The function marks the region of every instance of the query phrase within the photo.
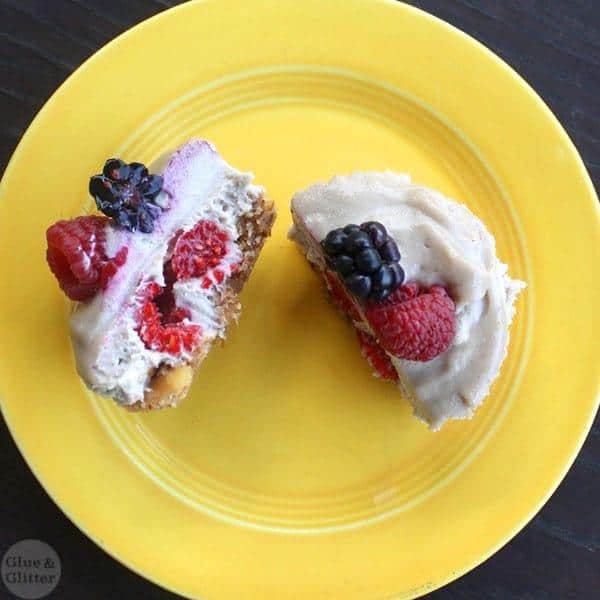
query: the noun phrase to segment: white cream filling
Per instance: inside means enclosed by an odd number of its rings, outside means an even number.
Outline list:
[[[402,381],[401,385],[413,404],[415,414],[436,430],[449,418],[468,418],[485,397],[506,355],[514,300],[526,284],[509,278],[506,266],[496,258],[494,239],[482,223],[464,206],[446,198],[438,192],[411,183],[410,176],[386,173],[355,173],[351,175],[335,177],[328,183],[318,183],[296,194],[292,200],[292,210],[314,240],[312,244],[307,244],[299,227],[293,227],[290,236],[301,244],[312,262],[323,269],[323,260],[316,244],[331,230],[352,223],[358,224],[372,220],[382,222],[398,245],[402,255],[401,264],[406,273],[406,281],[416,281],[425,286],[441,284],[448,290],[456,305],[456,335],[449,349],[431,361],[425,362],[408,361],[389,356]]]
[[[251,209],[254,201],[263,191],[250,183],[252,175],[239,172],[228,165],[207,142],[195,140],[179,148],[168,161],[163,158],[165,182],[163,196],[168,196],[169,209],[158,219],[153,234],[133,233],[110,226],[107,230],[106,252],[109,257],[114,256],[124,245],[128,247],[127,261],[110,282],[108,288],[87,302],[77,305],[71,319],[71,331],[78,372],[92,390],[126,404],[142,401],[152,373],[161,365],[175,366],[189,361],[191,357],[186,351],[176,356],[146,348],[136,331],[136,315],[140,303],[135,301],[135,291],[152,280],[164,285],[163,264],[169,257],[169,242],[177,233],[189,230],[201,219],[216,221],[229,233],[228,254],[219,267],[229,276],[231,266],[242,260],[241,251],[235,242],[241,233],[238,229],[239,218]],[[174,283],[173,291],[177,306],[190,310],[190,321],[201,326],[203,347],[225,334],[225,324],[218,308],[227,278],[220,284],[213,277],[213,285],[207,290],[202,287],[200,277]]]

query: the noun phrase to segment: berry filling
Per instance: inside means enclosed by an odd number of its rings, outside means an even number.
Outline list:
[[[223,230],[214,221],[200,221],[190,230],[180,235],[175,245],[172,260],[172,266],[177,279],[188,279],[202,276],[219,265],[222,259],[227,253],[227,243],[229,239],[227,232]]]
[[[189,322],[191,315],[188,310],[177,306],[173,290],[175,282],[201,277],[201,288],[206,290],[216,284],[220,284],[237,269],[237,264],[230,264],[227,260],[230,249],[229,234],[215,222],[203,220],[199,222],[190,230],[179,235],[171,244],[172,250],[171,258],[163,265],[164,288],[155,282],[148,283],[142,292],[143,302],[137,316],[138,325],[137,332],[148,349],[177,354],[185,350],[190,352],[196,349],[201,339],[202,331],[200,326]]]
[[[236,272],[238,265],[226,260],[231,248],[231,242],[228,233],[213,221],[201,220],[192,229],[180,235],[175,244],[171,261],[173,272],[178,280],[183,280],[202,277],[202,289],[208,289],[214,284],[221,284],[227,277]]]
[[[137,314],[137,332],[147,348],[161,352],[165,352],[176,355],[184,351],[191,352],[198,347],[201,337],[202,331],[200,326],[186,321],[189,317],[189,313],[180,308],[173,308],[169,313],[165,313],[160,310],[175,303],[172,299],[172,287],[166,286],[162,288],[157,282],[149,282],[142,292],[143,302]]]
[[[338,277],[333,273],[329,271],[325,271],[324,274],[328,290],[333,301],[352,321],[361,321],[361,317],[344,285],[340,282]]]
[[[377,376],[383,379],[396,382],[399,380],[398,375],[389,357],[383,349],[378,344],[375,338],[369,334],[357,328],[357,335],[361,348],[361,352],[372,368]]]
[[[84,301],[91,298],[101,289],[105,289],[120,267],[126,263],[128,250],[124,245],[113,258],[108,258],[105,253],[105,232],[110,219],[100,216],[83,216],[67,221],[59,221],[51,226],[46,233],[48,247],[46,255],[50,269],[56,277],[61,288],[71,300]]]

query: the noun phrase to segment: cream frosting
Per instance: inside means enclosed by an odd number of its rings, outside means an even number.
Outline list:
[[[238,229],[240,216],[249,211],[262,189],[251,184],[252,174],[242,173],[229,166],[209,143],[201,140],[192,140],[179,148],[168,157],[162,156],[149,170],[155,172],[162,169],[164,183],[160,201],[169,208],[155,221],[155,231],[151,234],[135,233],[110,225],[106,229],[106,253],[111,258],[124,246],[128,247],[127,263],[118,270],[106,289],[100,292],[91,300],[77,305],[71,317],[71,335],[79,374],[90,388],[99,394],[111,396],[124,405],[142,401],[152,373],[161,365],[175,366],[188,362],[192,356],[185,352],[177,356],[147,349],[137,334],[135,317],[140,300],[136,298],[136,290],[153,280],[164,286],[163,265],[169,257],[169,242],[176,234],[189,230],[201,219],[216,221],[231,235],[227,255],[220,267],[227,276],[229,267],[241,260],[241,252],[235,242],[241,233]],[[215,281],[209,290],[202,289],[200,280],[196,278],[175,282],[173,290],[177,305],[190,311],[190,321],[201,326],[203,348],[217,337],[224,337],[226,323],[218,307],[225,286]]]
[[[401,262],[406,274],[406,281],[416,281],[425,286],[440,284],[446,288],[456,304],[456,335],[449,349],[429,362],[408,361],[390,357],[401,378],[401,387],[413,405],[415,414],[436,430],[448,419],[469,418],[488,393],[491,384],[497,376],[507,352],[514,300],[526,284],[508,277],[507,266],[496,257],[495,240],[480,220],[465,206],[448,199],[438,192],[412,183],[409,176],[392,173],[363,172],[334,178],[327,183],[318,183],[296,194],[292,200],[292,210],[297,224],[289,235],[303,246],[309,260],[322,269],[324,264],[318,243],[331,230],[352,223],[358,224],[371,220],[381,222],[396,241],[402,254]],[[307,243],[306,232],[310,235],[313,243]],[[365,319],[360,326],[369,329]]]

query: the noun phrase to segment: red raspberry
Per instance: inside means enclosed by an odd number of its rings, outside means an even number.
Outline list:
[[[389,306],[408,301],[418,296],[420,292],[420,285],[414,282],[410,282],[398,288],[393,292],[384,300],[377,303],[377,306]]]
[[[192,352],[199,344],[202,331],[199,325],[183,322],[184,318],[189,317],[189,313],[185,310],[176,308],[165,318],[159,309],[162,293],[166,290],[170,293],[169,288],[162,288],[156,282],[152,282],[141,292],[144,299],[137,315],[138,325],[137,330],[139,335],[146,347],[152,350],[171,353],[176,355],[184,351]]]
[[[121,248],[114,258],[109,259],[105,253],[105,228],[110,221],[107,217],[95,216],[82,216],[71,220],[61,220],[50,227],[46,233],[48,247],[46,257],[51,270],[57,278],[61,288],[70,299],[84,301],[94,296],[99,290],[105,288],[120,266],[126,263],[127,247]]]
[[[106,259],[106,262],[102,265],[100,277],[100,285],[101,289],[106,289],[109,282],[116,273],[120,267],[124,265],[127,259],[128,251],[128,247],[123,246],[112,259]]]
[[[429,361],[446,350],[454,337],[455,329],[455,304],[442,286],[435,285],[426,290],[418,288],[417,284],[409,284],[402,287],[382,303],[371,303],[367,305],[365,313],[380,345],[389,353],[403,359],[418,361]]]
[[[352,320],[357,321],[361,321],[362,319],[344,285],[343,285],[335,274],[329,271],[324,271],[324,277],[331,297],[334,303]]]
[[[216,222],[203,220],[199,222],[190,230],[182,234],[176,242],[172,259],[172,268],[178,280],[201,277],[219,265],[227,253],[227,243],[229,239],[227,232],[220,228]]]
[[[398,382],[398,375],[392,364],[391,360],[384,350],[379,346],[375,338],[369,334],[361,330],[357,329],[357,334],[362,354],[369,363],[377,376],[385,380]]]

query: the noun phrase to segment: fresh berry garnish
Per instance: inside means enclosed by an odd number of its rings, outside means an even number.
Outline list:
[[[394,275],[390,266],[384,264],[376,271],[372,277],[372,284],[375,290],[382,289],[388,289],[392,286],[394,279]]]
[[[333,273],[325,271],[324,275],[329,292],[334,302],[351,320],[360,321],[361,317],[356,308],[353,301],[345,287],[339,280],[337,276]]]
[[[116,224],[131,231],[140,231],[144,233],[151,233],[154,229],[154,222],[164,209],[163,202],[157,199],[163,185],[163,178],[159,175],[149,174],[147,169],[143,164],[135,162],[128,164],[120,159],[113,158],[106,161],[102,174],[91,177],[89,184],[89,192],[94,198],[98,209],[106,215],[114,220]]]
[[[331,265],[333,269],[342,275],[347,275],[353,272],[354,268],[354,262],[351,256],[344,254],[340,254],[342,255],[337,256],[331,261],[332,263]]]
[[[128,247],[123,246],[112,259],[106,259],[106,262],[102,266],[100,276],[100,288],[105,290],[108,286],[108,284],[112,278],[117,272],[120,267],[124,265],[127,259],[128,251]]]
[[[396,262],[400,260],[400,253],[396,244],[393,240],[389,239],[379,247],[379,251],[383,260],[390,262]]]
[[[360,231],[354,231],[347,236],[344,242],[344,250],[349,253],[354,253],[358,251],[367,249],[372,248],[372,244],[371,240],[369,236],[366,232],[358,230]]]
[[[223,266],[217,269],[221,264],[228,251],[229,234],[215,222],[204,220],[198,222],[192,229],[180,235],[175,245],[171,262],[172,268],[178,280],[200,277],[211,274],[217,283],[221,283],[232,271],[231,267]]]
[[[357,335],[361,349],[361,353],[367,360],[377,376],[385,380],[393,381],[397,382],[399,378],[397,372],[394,368],[392,363],[389,357],[386,353],[377,343],[376,339],[369,334],[357,328]]]
[[[429,361],[446,350],[452,341],[455,331],[455,304],[443,287],[436,285],[421,290],[417,284],[412,283],[398,289],[381,303],[370,302],[365,307],[366,317],[374,332],[378,342],[388,353],[403,359],[417,361]]]
[[[418,296],[421,291],[421,288],[417,282],[409,282],[399,288],[389,295],[387,299],[381,303],[387,306],[389,306],[408,301]]]
[[[145,346],[151,350],[173,354],[178,354],[184,351],[191,352],[195,350],[200,342],[202,331],[199,325],[187,322],[189,315],[187,311],[175,308],[169,315],[164,315],[158,307],[166,303],[160,298],[162,294],[169,291],[169,287],[162,288],[155,282],[150,282],[142,292],[143,302],[137,314],[137,331]]]
[[[345,286],[353,295],[362,300],[364,300],[369,296],[372,287],[371,280],[368,276],[355,272],[353,272],[344,279]]]
[[[394,278],[394,282],[392,286],[392,290],[397,288],[403,284],[405,277],[404,271],[399,263],[395,262],[391,263],[388,263],[391,271]]]
[[[323,242],[323,245],[326,252],[331,255],[334,256],[338,254],[343,251],[344,245],[347,235],[343,230],[339,229],[332,231],[328,234]]]
[[[61,288],[69,298],[78,301],[83,301],[92,297],[101,289],[105,289],[112,278],[127,259],[127,247],[122,247],[113,258],[108,258],[105,253],[105,231],[110,222],[108,218],[99,216],[82,216],[71,220],[58,221],[47,230],[46,235],[48,247],[46,255],[47,261]]]
[[[387,232],[385,228],[381,223],[372,221],[371,222],[367,222],[362,225],[362,229],[367,232],[372,242],[375,247],[379,247],[386,241],[387,237]]]
[[[382,265],[381,257],[378,251],[372,247],[367,249],[358,249],[354,255],[354,262],[355,266],[359,272],[370,275],[376,273]]]
[[[131,171],[129,165],[120,159],[110,159],[106,161],[103,170],[103,175],[113,181],[124,183],[129,179]]]
[[[382,301],[404,282],[404,272],[399,263],[400,255],[396,244],[381,223],[370,221],[359,225],[352,224],[330,231],[321,243],[326,256],[327,265],[342,277],[347,288],[355,297],[362,301],[368,300],[373,302]]]

